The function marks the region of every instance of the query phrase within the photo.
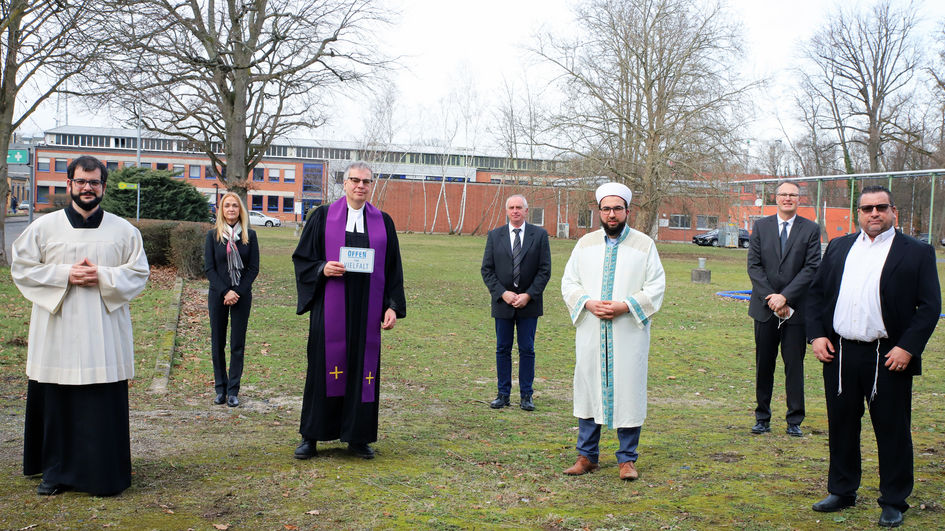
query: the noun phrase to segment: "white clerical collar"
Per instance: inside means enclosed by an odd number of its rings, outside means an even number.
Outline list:
[[[347,204],[348,210],[346,228],[346,232],[356,232],[363,233],[365,232],[364,228],[363,217],[364,206],[356,209]]]

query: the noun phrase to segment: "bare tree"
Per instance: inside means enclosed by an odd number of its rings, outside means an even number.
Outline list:
[[[784,163],[786,152],[782,138],[767,142],[767,148],[764,160],[764,168],[767,174],[773,176],[781,176],[787,173]]]
[[[634,226],[655,235],[659,207],[680,178],[687,180],[732,154],[734,131],[738,124],[739,102],[750,87],[730,77],[740,53],[740,41],[734,25],[718,4],[691,0],[590,0],[577,10],[580,37],[570,42],[547,36],[541,38],[534,52],[558,68],[564,97],[560,110],[550,114],[543,143],[563,152],[590,158],[603,173],[635,189],[634,205],[638,210]]]
[[[113,38],[109,62],[102,62],[101,85],[92,91],[102,100],[124,110],[149,130],[180,139],[185,147],[209,155],[220,182],[243,197],[251,184],[251,171],[266,154],[274,139],[300,127],[316,127],[325,121],[324,106],[328,87],[360,81],[382,63],[371,36],[385,15],[368,0],[106,0],[114,11],[100,21]]]
[[[804,128],[804,133],[793,140],[782,125],[782,131],[788,139],[790,149],[796,164],[802,174],[808,176],[819,176],[835,173],[836,153],[836,144],[833,140],[833,136],[829,135],[829,126],[824,126],[824,108],[826,104],[823,99],[808,92],[795,95],[795,107],[798,113],[798,117]]]
[[[45,101],[59,90],[67,80],[86,70],[89,61],[94,58],[97,44],[77,28],[95,2],[79,1],[65,2],[54,0],[0,0],[0,89],[0,147],[4,151],[0,161],[0,201],[4,206],[9,189],[6,151],[14,131]],[[5,254],[5,207],[0,209],[0,265],[6,265],[8,260]],[[25,108],[17,108],[17,98],[22,95],[28,96],[29,102]]]
[[[808,91],[822,98],[829,106],[833,119],[833,127],[843,154],[847,174],[855,171],[850,142],[863,147],[870,172],[879,172],[884,144],[891,142],[908,142],[911,135],[902,122],[920,55],[914,35],[917,23],[915,7],[911,4],[893,8],[891,0],[882,0],[868,12],[852,12],[841,8],[832,18],[810,41],[806,54],[816,68],[806,79]]]
[[[934,39],[938,47],[938,52],[933,64],[926,69],[932,81],[932,93],[936,111],[934,115],[935,124],[935,144],[932,150],[936,166],[941,167],[945,166],[945,73],[945,26],[945,21],[941,21],[934,35]],[[942,227],[945,228],[945,222]]]

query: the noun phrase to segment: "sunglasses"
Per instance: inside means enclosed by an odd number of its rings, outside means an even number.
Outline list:
[[[870,214],[874,209],[880,213],[885,213],[893,205],[889,204],[877,204],[875,205],[862,205],[858,207],[860,211],[864,214]]]

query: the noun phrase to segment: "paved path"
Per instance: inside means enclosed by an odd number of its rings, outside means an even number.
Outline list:
[[[28,216],[24,215],[7,217],[4,224],[5,242],[5,251],[8,260],[12,260],[11,250],[13,241],[21,234],[27,225]]]

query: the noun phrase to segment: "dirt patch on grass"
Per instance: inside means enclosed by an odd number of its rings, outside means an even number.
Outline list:
[[[710,453],[709,458],[715,461],[726,463],[733,463],[738,462],[744,459],[744,456],[736,452],[728,451],[711,454]]]

